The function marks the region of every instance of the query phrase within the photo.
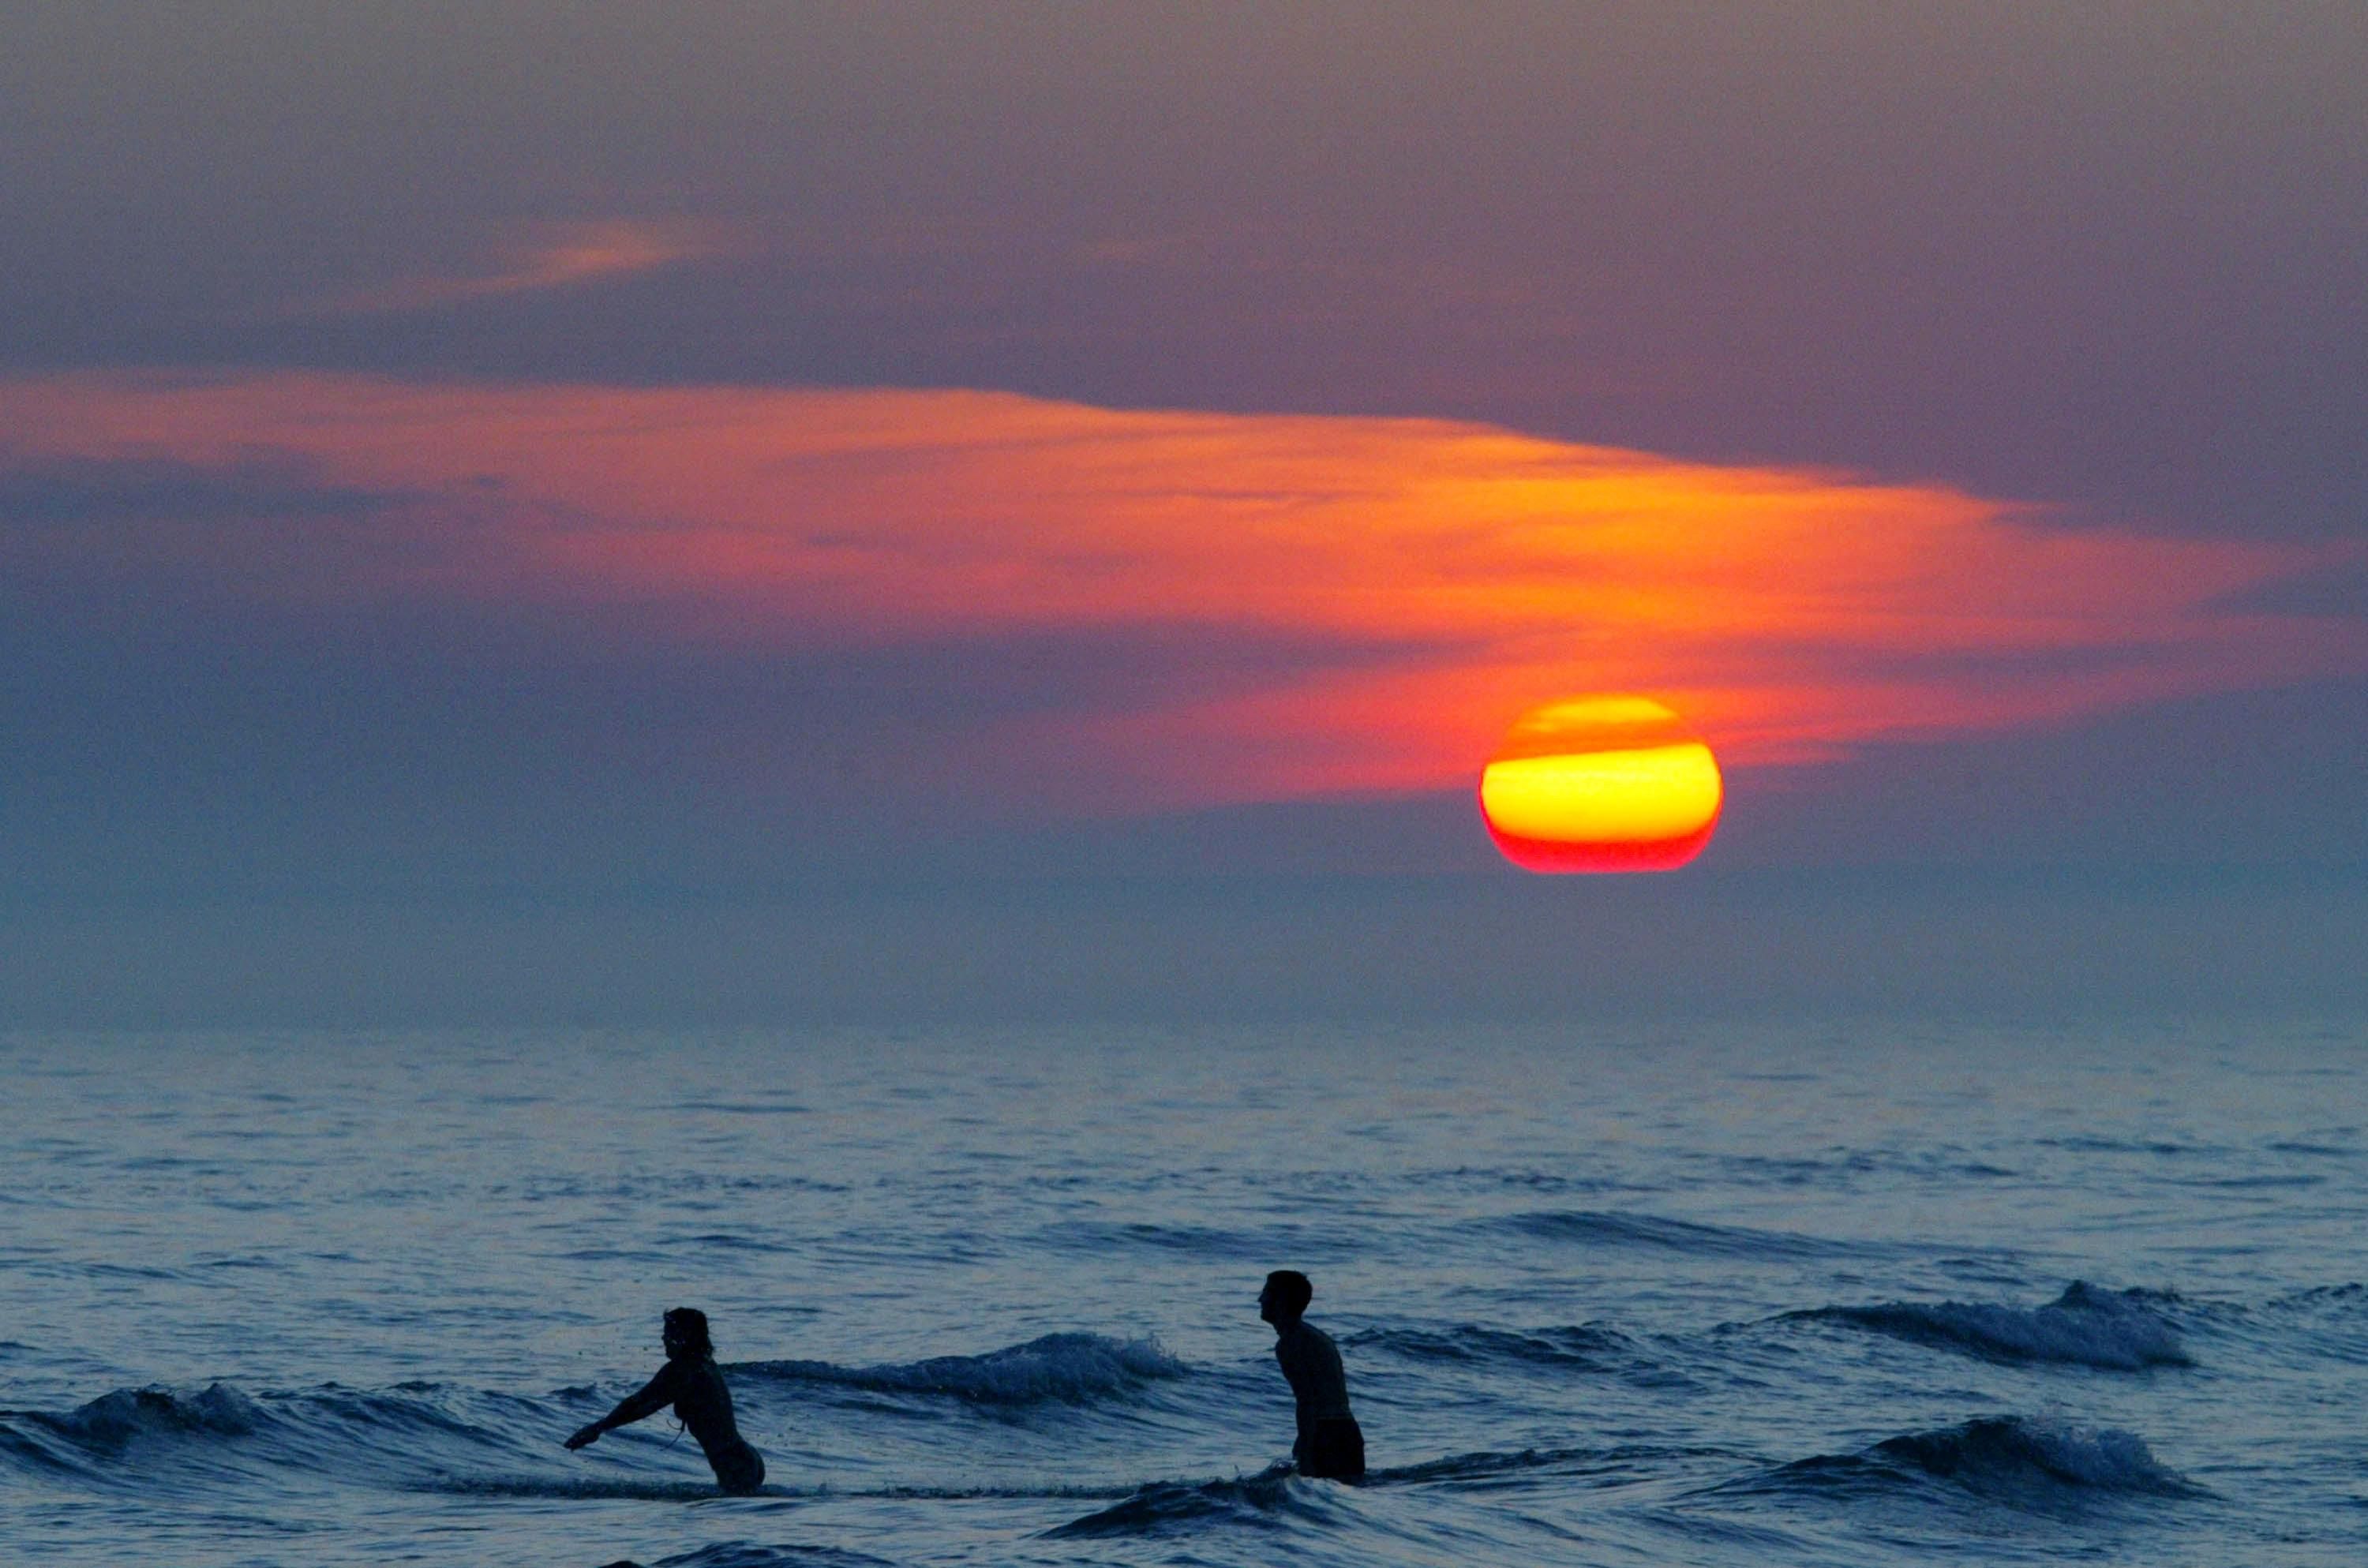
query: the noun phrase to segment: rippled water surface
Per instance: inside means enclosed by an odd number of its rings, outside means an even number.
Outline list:
[[[1520,1563],[2362,1562],[2368,1547],[2368,1033],[2304,1025],[2022,1032],[1860,1025],[1842,1029],[1105,1032],[898,1035],[11,1038],[0,1040],[0,1533],[13,1561],[269,1563]],[[765,1495],[718,1498],[694,1445],[661,1416],[572,1455],[558,1441],[656,1369],[661,1311],[706,1307],[746,1434],[768,1458]],[[1315,1321],[1339,1338],[1376,1472],[1360,1489],[1289,1475],[1290,1403],[1253,1304],[1266,1269],[1310,1272]]]

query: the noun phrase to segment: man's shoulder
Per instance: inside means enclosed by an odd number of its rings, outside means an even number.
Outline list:
[[[1303,1356],[1313,1352],[1328,1351],[1337,1356],[1337,1346],[1331,1336],[1319,1328],[1302,1321],[1278,1336],[1277,1356],[1296,1355]]]

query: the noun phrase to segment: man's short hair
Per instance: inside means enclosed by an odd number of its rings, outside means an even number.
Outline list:
[[[1296,1270],[1277,1270],[1269,1273],[1267,1284],[1274,1290],[1277,1304],[1287,1313],[1294,1315],[1304,1313],[1312,1300],[1313,1287],[1307,1276]]]

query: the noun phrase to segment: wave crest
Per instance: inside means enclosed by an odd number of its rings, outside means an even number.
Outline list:
[[[1987,1303],[1887,1303],[1872,1306],[1823,1308],[1787,1316],[1841,1323],[1899,1339],[1957,1350],[1996,1361],[2063,1363],[2118,1370],[2193,1364],[2174,1324],[2153,1305],[2164,1298],[2141,1290],[2109,1291],[2076,1281],[2054,1302],[2030,1310]]]
[[[1615,1330],[1587,1325],[1513,1331],[1466,1324],[1444,1330],[1377,1328],[1360,1331],[1345,1337],[1343,1343],[1360,1346],[1370,1346],[1410,1359],[1459,1362],[1510,1361],[1519,1363],[1573,1364],[1594,1370],[1634,1353],[1634,1343]]]
[[[1058,1333],[982,1355],[937,1357],[913,1362],[850,1368],[825,1361],[778,1360],[734,1363],[724,1369],[732,1374],[786,1381],[838,1386],[877,1392],[952,1397],[972,1403],[1013,1407],[1049,1403],[1081,1403],[1101,1397],[1130,1392],[1154,1381],[1182,1378],[1190,1369],[1151,1337],[1122,1340],[1095,1333]]]
[[[1669,1219],[1648,1214],[1594,1210],[1545,1210],[1504,1216],[1494,1223],[1520,1234],[1540,1239],[1600,1245],[1642,1246],[1706,1256],[1755,1259],[1853,1256],[1887,1250],[1872,1244],[1839,1241],[1799,1233]]]
[[[2104,1491],[2174,1495],[2197,1494],[2201,1489],[2155,1459],[2145,1441],[2134,1434],[2118,1428],[2093,1428],[2068,1423],[1996,1417],[1973,1420],[1951,1428],[1890,1438],[1875,1446],[1873,1453],[1913,1465],[1929,1474],[1975,1484],[2001,1482],[2011,1485],[2036,1477],[2063,1485]]]
[[[567,1428],[570,1411],[523,1396],[416,1382],[376,1391],[327,1384],[305,1391],[248,1394],[228,1384],[216,1383],[192,1394],[160,1386],[114,1391],[67,1412],[0,1412],[0,1458],[88,1480],[131,1479],[161,1464],[187,1476],[192,1467],[219,1478],[285,1471],[354,1475],[446,1471],[458,1463],[496,1455],[511,1460],[538,1454]]]
[[[262,1411],[244,1392],[218,1381],[195,1395],[183,1395],[163,1387],[114,1391],[63,1415],[35,1412],[23,1413],[22,1418],[85,1448],[110,1454],[120,1452],[135,1439],[145,1437],[194,1434],[230,1437],[251,1437],[265,1419]]]
[[[1324,1520],[1332,1515],[1311,1484],[1296,1483],[1290,1464],[1281,1462],[1257,1475],[1201,1483],[1161,1482],[1148,1483],[1110,1506],[1042,1532],[1042,1539],[1057,1540],[1158,1537],[1229,1524],[1265,1529],[1280,1528],[1291,1517]]]
[[[871,1568],[871,1564],[889,1568],[884,1560],[862,1553],[825,1546],[767,1545],[743,1541],[719,1542],[656,1561],[650,1568]],[[638,1563],[626,1560],[609,1564],[607,1568],[641,1568]]]
[[[1714,1487],[1710,1491],[1782,1494],[1866,1495],[1929,1486],[1936,1481],[1989,1501],[2042,1511],[2059,1509],[2074,1498],[2098,1494],[2173,1497],[2206,1495],[2205,1490],[2157,1460],[2142,1438],[2127,1431],[2049,1419],[1999,1416],[1973,1419],[1953,1426],[1887,1438],[1857,1454],[1816,1456]]]

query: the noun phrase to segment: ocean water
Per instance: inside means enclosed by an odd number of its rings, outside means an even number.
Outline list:
[[[2368,1031],[2301,1023],[2029,1029],[1862,1023],[1847,1026],[609,1035],[17,1037],[0,1039],[0,1552],[9,1562],[287,1564],[1453,1563],[2362,1563],[2368,1551]],[[656,1369],[662,1310],[706,1308],[742,1421],[771,1472],[764,1495],[717,1497],[695,1446],[662,1415],[573,1455],[559,1441]],[[1272,1267],[1315,1278],[1313,1320],[1338,1337],[1375,1471],[1356,1489],[1288,1473],[1291,1409],[1254,1298]]]

